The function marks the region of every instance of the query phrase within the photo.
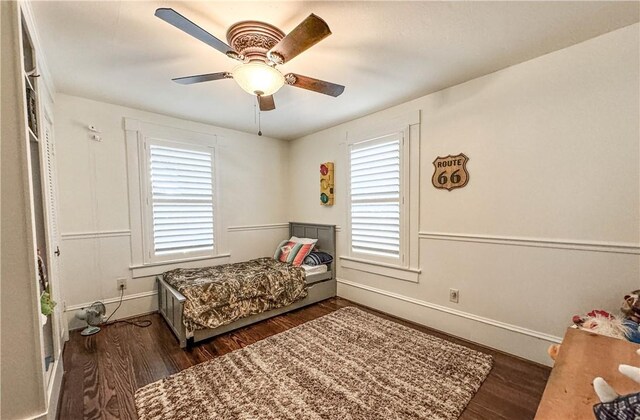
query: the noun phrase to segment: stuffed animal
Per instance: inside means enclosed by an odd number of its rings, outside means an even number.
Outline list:
[[[596,419],[636,419],[640,418],[640,393],[632,393],[621,397],[602,377],[596,377],[593,382],[594,389],[601,402],[593,407],[594,412]],[[640,384],[640,368],[628,365],[621,364],[619,367],[619,372],[636,382]],[[640,350],[637,350],[637,354],[640,355]]]
[[[573,323],[578,325],[585,321],[583,320],[588,317],[594,317],[599,316],[609,318],[614,318],[614,316],[608,312],[607,311],[595,309],[590,312],[586,313],[586,317],[584,316],[574,315],[572,319]]]
[[[575,315],[572,320],[577,328],[599,334],[615,338],[624,339],[640,344],[640,289],[632,292],[624,296],[623,304],[620,310],[624,315],[624,319],[619,319],[605,310],[593,310],[584,316]],[[551,359],[555,361],[560,350],[560,344],[553,344],[548,349],[548,353]]]
[[[627,327],[628,331],[626,337],[628,340],[636,343],[640,343],[640,290],[636,290],[624,296],[624,298],[621,310],[624,314],[626,318],[622,323]]]
[[[626,338],[630,341],[636,343],[640,343],[640,324],[629,319],[623,320],[623,324],[627,329]]]
[[[600,310],[595,310],[588,313],[587,316],[580,317],[578,316],[574,316],[573,320],[576,326],[580,329],[598,334],[620,339],[626,339],[628,331],[628,328],[623,323],[621,319],[615,317],[606,311]]]
[[[635,290],[629,294],[624,296],[623,306],[622,304],[621,310],[625,315],[629,319],[637,323],[640,323],[640,290]]]
[[[576,328],[598,334],[620,339],[627,339],[631,333],[629,327],[624,324],[624,321],[603,310],[594,310],[583,316],[575,315],[572,319]],[[547,351],[552,360],[556,360],[560,350],[560,344],[550,345]]]
[[[624,300],[620,309],[625,316],[624,324],[629,330],[627,335],[627,339],[636,343],[640,343],[640,290],[635,290],[624,297]]]

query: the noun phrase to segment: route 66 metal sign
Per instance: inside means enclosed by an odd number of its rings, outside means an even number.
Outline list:
[[[433,162],[435,169],[432,178],[432,182],[435,188],[442,189],[450,190],[463,187],[467,185],[469,178],[469,174],[466,168],[466,165],[469,159],[465,154],[461,153],[457,155],[449,155],[445,157],[437,157]]]

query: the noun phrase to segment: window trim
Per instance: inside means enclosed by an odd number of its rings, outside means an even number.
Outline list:
[[[342,268],[345,268],[392,278],[414,283],[418,283],[421,270],[416,268],[404,267],[377,262],[369,260],[364,260],[354,257],[340,256]]]
[[[228,263],[231,255],[228,252],[223,254],[219,254],[212,257],[204,257],[187,258],[179,261],[173,262],[168,261],[156,263],[152,263],[140,265],[132,265],[128,268],[132,271],[132,278],[139,278],[152,276],[161,274],[169,270],[177,268],[195,268],[202,267],[202,261],[208,261],[207,265],[214,265]]]
[[[419,264],[419,247],[420,179],[420,111],[419,109],[381,118],[374,122],[370,121],[346,133],[345,162],[347,186],[346,187],[345,202],[348,207],[345,218],[346,234],[345,240],[347,250],[340,260],[346,262],[344,268],[356,270],[414,282],[418,282],[417,276],[421,271]],[[401,249],[404,255],[404,261],[386,261],[379,259],[372,255],[352,252],[351,239],[351,220],[350,207],[351,203],[350,152],[353,144],[384,137],[399,132],[403,133],[403,144],[401,141],[401,197],[404,197],[404,203],[401,202]],[[396,275],[402,272],[412,273],[409,279],[402,275]]]
[[[218,140],[219,136],[212,134],[198,132],[149,123],[130,118],[124,118],[125,138],[127,161],[131,242],[131,262],[130,269],[139,271],[143,267],[153,267],[152,271],[163,272],[165,267],[179,262],[204,261],[230,257],[226,251],[226,236],[223,229],[222,213],[218,210],[221,201]],[[148,174],[148,149],[144,148],[149,138],[163,142],[211,149],[213,169],[214,249],[197,255],[193,253],[184,254],[177,258],[169,253],[167,258],[150,258],[149,250],[153,251],[153,232],[149,224],[149,207],[146,203],[151,180]]]

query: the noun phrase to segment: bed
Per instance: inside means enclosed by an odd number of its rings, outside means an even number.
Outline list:
[[[335,263],[336,252],[335,225],[327,225],[290,222],[289,227],[289,236],[317,239],[316,248],[333,256],[334,263],[311,266],[294,267],[269,258],[262,258],[240,263],[209,267],[179,273],[182,277],[177,276],[176,272],[169,272],[157,277],[159,311],[179,341],[181,349],[189,345],[326,299],[336,296]],[[264,285],[259,285],[253,290],[246,290],[233,282],[225,287],[219,286],[216,281],[208,283],[208,287],[194,290],[181,287],[181,281],[193,281],[196,276],[203,275],[214,279],[218,276],[228,275],[229,270],[235,270],[246,276],[261,270],[267,273],[256,277]],[[210,313],[208,318],[202,319],[194,317],[198,310],[198,300],[203,299],[198,293],[208,293],[207,299],[218,299],[223,306],[225,300],[235,299],[252,306],[252,311],[258,313],[243,317],[235,313],[228,314]],[[266,286],[274,287],[280,291],[278,305],[285,305],[271,309],[267,299],[260,299],[255,290],[263,290]],[[207,326],[220,324],[214,328]],[[289,277],[290,282],[282,280]]]

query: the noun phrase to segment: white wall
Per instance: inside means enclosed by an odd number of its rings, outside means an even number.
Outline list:
[[[281,181],[288,178],[288,144],[283,141],[192,122],[58,93],[55,106],[60,220],[62,263],[62,288],[70,325],[74,327],[83,325],[72,317],[77,308],[97,300],[106,301],[108,313],[115,309],[119,296],[115,280],[120,277],[128,278],[124,302],[114,319],[157,310],[154,277],[132,278],[130,267],[131,262],[127,169],[123,118],[128,117],[151,123],[218,135],[218,152],[220,203],[223,231],[218,233],[219,239],[225,243],[227,249],[218,249],[219,253],[229,252],[231,262],[272,254],[276,246],[287,234],[287,184]],[[87,127],[91,123],[100,130],[101,142],[91,140]]]
[[[386,110],[294,141],[290,153],[291,193],[289,219],[346,226],[346,134],[415,110],[421,111],[419,201],[420,231],[420,276],[418,284],[339,267],[339,295],[382,310],[481,343],[543,363],[550,363],[544,351],[550,342],[559,341],[573,316],[595,308],[618,309],[623,294],[640,287],[640,241],[639,24],[634,25]],[[438,190],[431,185],[434,158],[462,152],[469,157],[470,182],[465,188],[452,191]],[[336,205],[329,209],[318,204],[318,165],[326,160],[336,162]],[[460,301],[457,305],[448,301],[449,288],[460,289]],[[345,255],[346,230],[339,233],[339,254]]]

